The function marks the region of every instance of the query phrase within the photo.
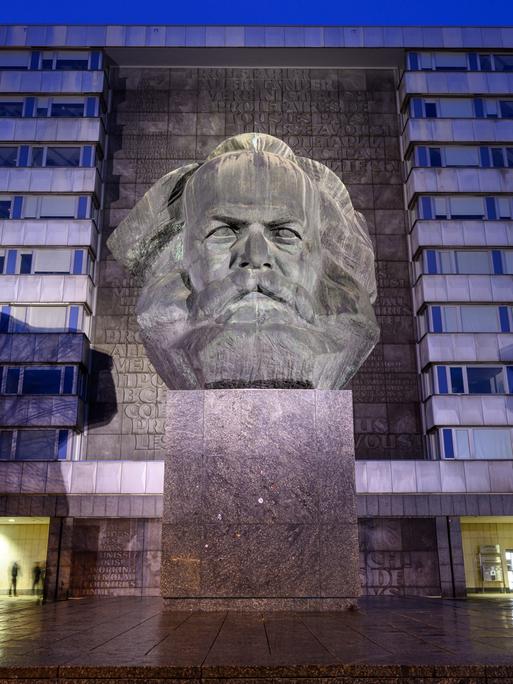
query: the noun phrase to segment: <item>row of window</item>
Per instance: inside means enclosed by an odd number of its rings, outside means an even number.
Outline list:
[[[433,70],[440,71],[488,71],[509,72],[513,72],[513,54],[509,53],[476,53],[472,52],[468,53],[448,52],[410,52],[408,55],[408,68],[412,71],[429,71]]]
[[[96,220],[98,208],[90,196],[56,195],[38,195],[16,196],[0,195],[0,219],[91,219]]]
[[[22,430],[0,430],[0,460],[70,460],[76,458],[79,445],[79,435],[70,430],[62,429],[40,429]]]
[[[80,71],[87,70],[98,70],[102,68],[102,53],[99,51],[64,51],[60,50],[54,51],[23,51],[20,50],[16,51],[0,51],[0,70],[55,70],[59,71],[70,70]]]
[[[452,167],[513,168],[513,147],[499,147],[451,146],[441,147],[416,147],[413,155],[408,164],[422,167]],[[0,149],[0,160],[1,158],[1,147]]]
[[[513,366],[469,366],[463,365],[447,366],[443,365],[433,367],[423,375],[424,392],[426,397],[436,394],[477,394],[481,395],[494,394],[513,394]]]
[[[454,196],[420,196],[415,205],[413,219],[417,218],[428,220],[436,219],[443,220],[510,220],[513,216],[513,202],[511,197],[486,197],[470,195],[458,195]]]
[[[513,331],[513,307],[509,306],[477,305],[455,305],[446,306],[430,305],[418,317],[419,333],[421,337],[428,332],[439,333],[508,333]]]
[[[513,100],[509,100],[486,98],[467,98],[456,97],[452,98],[411,98],[409,112],[411,117],[417,118],[513,118]]]
[[[81,332],[89,335],[91,315],[83,305],[37,306],[0,305],[0,333],[70,333]]]
[[[88,250],[82,249],[59,249],[23,250],[12,249],[4,250],[0,249],[0,275],[35,275],[42,274],[89,275],[92,279],[94,275],[94,260]]]
[[[414,266],[416,278],[423,274],[463,274],[467,275],[482,274],[494,275],[513,274],[513,250],[424,250],[421,261],[417,259]]]
[[[9,118],[56,117],[99,117],[99,97],[75,97],[69,96],[41,97],[1,96],[0,101],[0,118]]]
[[[84,398],[85,384],[84,375],[77,366],[45,366],[41,367],[29,366],[18,367],[14,366],[0,366],[0,394],[11,395],[78,395]]]
[[[508,428],[443,428],[430,435],[432,454],[438,458],[447,459],[483,459],[487,460],[500,459],[513,459],[512,436],[512,430]]]
[[[96,149],[92,146],[66,146],[62,145],[42,146],[34,146],[23,145],[19,146],[0,146],[0,167],[81,167],[94,167],[96,162]]]

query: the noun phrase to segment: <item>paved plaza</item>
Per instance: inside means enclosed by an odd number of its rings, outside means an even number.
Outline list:
[[[513,681],[513,599],[456,601],[431,599],[362,598],[360,611],[333,613],[206,613],[162,612],[159,598],[127,598],[83,599],[43,605],[32,601],[3,598],[0,602],[0,681],[36,681],[84,682],[104,680],[119,682],[135,679],[146,681],[237,679],[265,681],[331,679],[348,684],[352,681],[389,684],[404,682],[478,684]]]

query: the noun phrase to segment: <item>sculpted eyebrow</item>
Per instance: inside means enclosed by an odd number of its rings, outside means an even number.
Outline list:
[[[232,225],[240,225],[245,226],[250,223],[246,220],[242,219],[228,216],[215,214],[211,216],[211,219],[221,221],[227,224]]]

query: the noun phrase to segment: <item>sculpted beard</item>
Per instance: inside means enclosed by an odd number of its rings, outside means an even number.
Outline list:
[[[214,319],[216,323],[223,324],[229,321],[243,302],[249,295],[258,294],[268,297],[271,304],[275,302],[278,307],[282,305],[297,313],[301,319],[312,325],[315,321],[314,300],[308,291],[301,286],[291,282],[275,271],[265,270],[258,272],[240,269],[231,273],[224,279],[210,283],[201,292],[192,294],[190,303],[192,316],[195,320]]]

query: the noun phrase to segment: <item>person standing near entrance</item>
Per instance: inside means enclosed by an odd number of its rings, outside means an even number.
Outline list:
[[[17,583],[18,575],[21,574],[20,567],[16,560],[14,561],[11,567],[10,576],[10,580],[9,593],[10,597],[12,595],[17,596]]]
[[[33,579],[32,590],[32,594],[35,595],[37,590],[39,594],[41,579],[42,581],[42,569],[39,563],[37,561],[33,567],[32,571]]]

